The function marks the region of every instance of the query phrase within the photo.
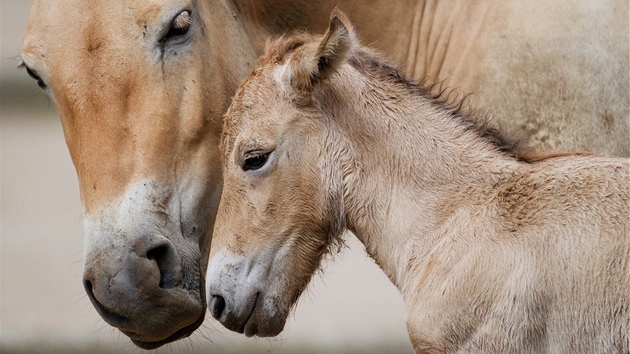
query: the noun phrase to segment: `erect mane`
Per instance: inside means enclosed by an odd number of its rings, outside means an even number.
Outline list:
[[[467,129],[474,132],[481,138],[503,153],[525,162],[534,162],[549,157],[553,155],[540,155],[523,139],[517,139],[491,123],[489,119],[490,114],[483,114],[471,106],[469,100],[470,94],[463,94],[460,90],[445,87],[444,81],[432,81],[428,76],[417,82],[403,74],[400,70],[389,64],[381,55],[363,47],[356,50],[349,60],[350,65],[360,72],[403,87],[412,94],[428,99],[435,105],[440,107]]]

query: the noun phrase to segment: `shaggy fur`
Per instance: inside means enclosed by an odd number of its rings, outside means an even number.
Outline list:
[[[203,278],[215,214],[222,187],[219,147],[222,119],[240,82],[248,76],[268,37],[299,29],[315,33],[325,32],[331,9],[337,4],[351,17],[365,43],[382,52],[414,79],[428,75],[475,94],[474,101],[491,110],[505,129],[524,134],[534,146],[568,150],[588,150],[607,155],[630,156],[629,121],[628,0],[583,1],[579,0],[448,0],[371,0],[193,0],[189,1],[117,0],[33,0],[21,57],[26,68],[57,106],[69,150],[76,169],[84,212],[86,282],[95,285],[89,293],[106,322],[119,328],[144,347],[154,347],[190,334],[203,321]],[[130,246],[152,248],[153,235],[164,235],[175,248],[173,262],[142,271],[125,261]],[[111,275],[125,274],[138,279],[155,277],[159,274],[175,274],[185,280],[185,290],[140,287],[126,282],[114,283]],[[317,60],[314,66],[329,67],[330,62]],[[101,241],[117,247],[100,248]],[[186,251],[198,246],[199,255]]]
[[[282,328],[291,307],[319,264],[322,254],[345,229],[353,232],[403,295],[407,309],[407,326],[416,353],[470,352],[495,353],[550,352],[579,353],[630,352],[630,184],[630,161],[583,154],[539,154],[510,139],[506,134],[460,108],[461,102],[449,103],[444,90],[411,81],[371,51],[357,45],[352,28],[341,14],[334,12],[328,32],[321,38],[303,34],[281,38],[271,44],[259,68],[240,88],[226,116],[223,145],[224,161],[224,189],[218,212],[208,274],[208,293],[228,303],[214,316],[230,328],[252,335],[276,335]],[[266,157],[265,163],[253,170],[243,168],[250,153]]]

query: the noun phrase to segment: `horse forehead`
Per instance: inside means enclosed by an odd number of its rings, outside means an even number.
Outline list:
[[[135,0],[131,1],[117,0],[102,1],[82,0],[35,0],[31,9],[28,28],[24,41],[23,52],[25,57],[42,69],[58,99],[68,96],[72,96],[74,91],[84,93],[79,97],[86,97],[94,88],[118,91],[121,85],[110,85],[109,82],[131,82],[136,80],[148,71],[147,62],[152,54],[152,41],[144,39],[143,36],[163,25],[165,13],[170,14],[171,10],[185,5],[177,4],[183,0]],[[63,98],[56,103],[63,105]]]
[[[97,1],[89,0],[34,0],[31,7],[28,26],[25,38],[25,51],[33,47],[53,49],[71,49],[77,46],[82,47],[87,44],[88,48],[94,48],[94,42],[110,39],[112,43],[120,43],[129,34],[135,34],[137,28],[142,28],[150,24],[156,23],[166,8],[175,7],[180,3],[188,3],[181,0],[134,0],[130,1],[120,0]]]
[[[188,5],[191,1],[183,0],[111,0],[105,1],[83,0],[32,0],[31,13],[31,19],[34,18],[48,25],[58,22],[63,23],[70,27],[77,23],[81,23],[80,19],[97,18],[106,22],[114,22],[121,18],[121,14],[131,14],[140,19],[145,19],[149,20],[154,19],[160,14],[160,10],[167,7],[179,5],[182,6]]]

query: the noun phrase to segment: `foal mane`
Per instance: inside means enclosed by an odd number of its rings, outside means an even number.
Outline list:
[[[376,77],[380,80],[403,87],[413,95],[419,96],[429,100],[433,105],[438,106],[467,130],[471,131],[502,153],[522,161],[531,163],[553,156],[551,155],[541,155],[531,148],[526,140],[521,138],[516,138],[493,124],[490,120],[492,116],[488,113],[484,114],[471,106],[469,99],[472,94],[465,94],[460,89],[445,87],[445,81],[436,81],[427,76],[420,80],[416,81],[405,75],[397,68],[390,65],[381,55],[361,46],[349,60],[350,65],[363,74]]]
[[[432,104],[440,107],[462,126],[467,130],[471,131],[502,153],[524,162],[531,163],[551,158],[586,153],[558,152],[540,152],[530,146],[526,139],[517,138],[496,126],[490,120],[492,116],[488,113],[484,114],[472,107],[469,101],[471,94],[464,94],[460,89],[446,87],[443,81],[436,81],[427,76],[420,80],[416,81],[405,75],[397,68],[389,64],[383,56],[363,46],[356,47],[347,62],[355,69],[367,76],[373,76],[380,80],[404,87],[410,93],[430,100]],[[305,32],[298,32],[291,35],[282,35],[267,42],[265,53],[260,59],[260,64],[270,63],[279,64],[286,60],[288,56],[304,45],[320,38]],[[258,74],[255,69],[252,75]]]

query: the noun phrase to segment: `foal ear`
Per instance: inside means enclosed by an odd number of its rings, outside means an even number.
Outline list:
[[[293,78],[292,83],[297,90],[307,89],[311,87],[320,80],[330,78],[336,71],[347,59],[354,48],[357,44],[356,36],[352,27],[346,16],[339,10],[335,8],[332,13],[330,18],[329,27],[318,46],[311,48],[305,52],[303,57],[295,61],[292,66]]]
[[[332,12],[328,30],[324,36],[317,49],[316,55],[318,75],[321,78],[327,78],[335,72],[348,57],[351,51],[357,44],[357,40],[353,28],[346,16],[336,7]]]

